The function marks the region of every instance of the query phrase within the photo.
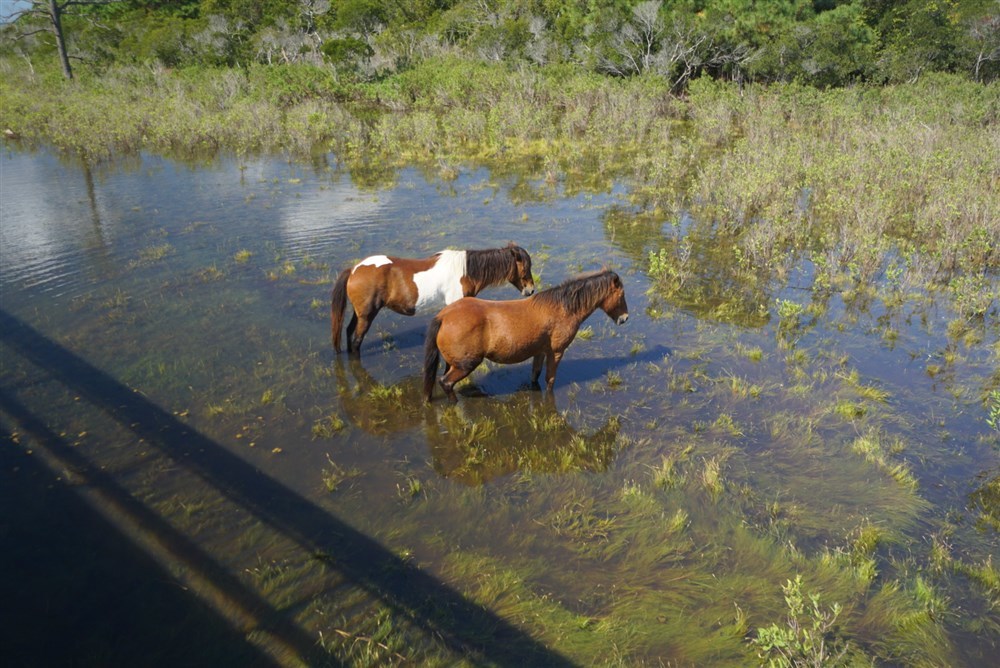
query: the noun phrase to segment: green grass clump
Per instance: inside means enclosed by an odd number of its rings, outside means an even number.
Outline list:
[[[858,437],[851,443],[851,451],[864,457],[866,461],[876,466],[881,472],[895,480],[902,485],[911,489],[917,489],[918,482],[907,463],[900,461],[892,461],[892,456],[904,450],[905,446],[899,441],[886,445],[882,435],[874,431],[870,431]]]
[[[346,424],[343,419],[335,415],[331,415],[322,418],[314,422],[311,429],[311,432],[314,439],[328,439],[333,437],[345,428]]]
[[[757,629],[756,635],[751,641],[759,650],[758,654],[762,664],[775,667],[788,668],[803,666],[829,666],[852,665],[858,657],[850,655],[851,645],[836,633],[842,606],[836,602],[828,607],[821,606],[819,593],[807,593],[803,591],[801,575],[796,575],[795,580],[788,580],[782,588],[788,613],[784,624],[775,624]]]
[[[324,485],[328,492],[334,492],[345,482],[360,477],[363,473],[357,468],[346,469],[337,463],[327,453],[326,457],[328,465],[322,469],[321,478]]]
[[[685,474],[679,470],[675,457],[671,456],[663,456],[659,466],[653,468],[653,483],[656,487],[666,490],[673,489],[683,484],[685,480]]]

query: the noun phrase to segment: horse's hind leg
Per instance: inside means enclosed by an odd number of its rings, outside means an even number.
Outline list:
[[[348,327],[349,344],[349,352],[356,355],[360,355],[361,344],[375,317],[381,308],[381,304],[369,303],[364,306],[360,311],[356,310]]]
[[[348,353],[351,354],[355,353],[354,342],[355,333],[358,323],[358,318],[356,312],[353,312],[346,331],[347,335],[347,341]]]
[[[453,389],[455,384],[470,374],[481,362],[482,358],[473,361],[460,364],[449,365],[448,369],[444,375],[440,378],[440,383],[449,399],[453,402],[457,402],[457,397]]]

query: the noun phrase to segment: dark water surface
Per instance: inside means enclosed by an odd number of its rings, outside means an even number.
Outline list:
[[[755,630],[790,622],[781,586],[801,574],[805,592],[820,594],[821,610],[843,606],[829,642],[889,664],[984,665],[1000,641],[997,520],[998,432],[988,422],[1000,359],[996,311],[962,323],[943,296],[910,289],[899,302],[812,290],[811,266],[804,260],[783,278],[750,285],[735,282],[729,265],[696,239],[696,221],[652,225],[631,215],[626,190],[571,194],[545,182],[469,169],[452,181],[411,168],[380,180],[339,170],[331,156],[306,165],[281,159],[224,159],[193,165],[147,156],[89,169],[50,155],[5,149],[0,164],[0,483],[3,592],[13,615],[2,631],[15,665],[348,664],[397,663],[743,665],[756,661]],[[512,240],[529,250],[542,285],[608,264],[623,276],[632,319],[620,329],[598,312],[566,353],[551,398],[527,386],[530,365],[484,366],[461,388],[458,405],[419,400],[423,334],[431,315],[379,314],[359,362],[332,354],[328,294],[338,270],[370,254],[426,256],[442,248],[492,248]],[[647,274],[648,254],[687,236],[694,262],[683,289],[662,299]],[[507,285],[482,296],[515,300]]]

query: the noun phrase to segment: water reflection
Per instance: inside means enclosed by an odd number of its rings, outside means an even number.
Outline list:
[[[379,381],[367,370],[359,359],[335,355],[333,365],[333,370],[340,407],[351,424],[369,434],[384,435],[412,429],[422,421],[423,403],[420,396],[419,380],[414,376],[396,384],[386,384]]]
[[[6,278],[22,279],[29,285],[64,286],[81,270],[78,254],[96,251],[100,259],[106,260],[112,231],[106,225],[108,206],[104,193],[96,187],[92,168],[85,160],[78,163],[79,172],[61,168],[54,159],[4,160],[0,212],[0,263]],[[85,200],[90,224],[82,224],[80,205]]]
[[[616,417],[607,418],[597,430],[587,431],[574,428],[557,408],[554,395],[544,392],[518,392],[508,401],[469,401],[443,408],[436,407],[426,413],[425,431],[432,456],[434,469],[443,476],[471,486],[482,485],[494,479],[518,471],[537,473],[552,473],[574,471],[606,471],[614,459],[620,423]]]
[[[702,318],[749,327],[762,327],[769,322],[769,305],[772,300],[771,274],[745,264],[736,252],[736,239],[713,221],[698,221],[685,217],[675,227],[659,215],[632,212],[619,207],[612,207],[605,212],[604,225],[610,239],[639,266],[650,266],[650,273],[656,282],[652,308],[659,309],[658,300]]]
[[[349,241],[363,235],[364,229],[377,224],[392,199],[392,192],[383,192],[376,195],[363,192],[348,179],[343,179],[317,190],[311,190],[308,198],[285,198],[282,202],[278,217],[283,243],[293,257],[305,251],[324,254]]]

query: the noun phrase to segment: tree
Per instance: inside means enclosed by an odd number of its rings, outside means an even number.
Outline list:
[[[1000,12],[993,14],[989,14],[970,20],[968,28],[968,35],[973,56],[973,80],[978,81],[987,81],[990,77],[985,74],[991,63],[1000,62]]]
[[[11,23],[26,24],[33,24],[37,26],[18,33],[17,38],[22,38],[27,36],[44,32],[50,32],[54,37],[63,73],[66,79],[73,79],[72,69],[70,65],[62,19],[64,15],[80,7],[90,7],[116,4],[122,0],[29,0],[24,8],[16,10],[10,15],[3,18]]]

